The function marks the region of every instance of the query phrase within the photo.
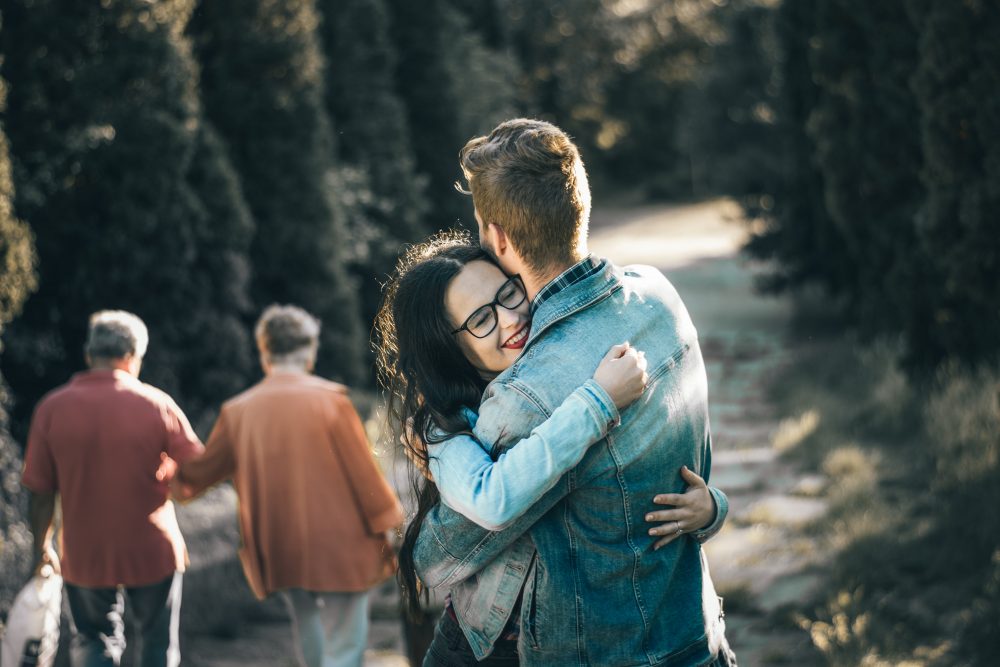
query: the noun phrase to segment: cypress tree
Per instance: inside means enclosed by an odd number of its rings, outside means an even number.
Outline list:
[[[910,309],[920,300],[919,267],[925,262],[916,245],[913,220],[924,194],[918,175],[923,161],[919,137],[919,112],[908,82],[917,60],[917,34],[901,0],[873,3],[856,0],[819,0],[816,4],[816,28],[810,41],[810,69],[819,89],[806,129],[814,145],[815,162],[824,181],[824,205],[846,253],[837,260],[849,269],[840,285],[852,318],[866,332],[899,331]]]
[[[501,4],[501,0],[449,0],[451,5],[463,16],[468,25],[479,37],[487,48],[495,52],[503,52],[509,45],[509,26]]]
[[[14,187],[8,140],[4,128],[4,123],[0,120],[0,331],[19,313],[25,300],[36,288],[35,256],[33,235],[27,224],[15,216],[13,203]],[[0,78],[0,119],[5,117],[7,90],[5,81]],[[0,51],[0,64],[3,60],[3,55]],[[4,18],[0,14],[0,27]]]
[[[231,295],[244,293],[246,281],[245,252],[249,227],[236,191],[209,184],[227,180],[224,154],[205,155],[218,147],[201,124],[196,92],[196,71],[182,32],[192,8],[187,0],[150,4],[141,0],[121,0],[100,4],[11,0],[3,24],[4,73],[12,87],[5,119],[15,163],[16,211],[36,231],[40,276],[38,292],[8,331],[4,370],[18,398],[14,413],[22,430],[36,399],[82,366],[81,350],[89,313],[102,308],[124,308],[141,316],[150,328],[150,345],[142,377],[174,395],[196,423],[206,421],[225,390],[243,384],[249,369],[248,340],[240,325],[244,303]]]
[[[542,3],[531,0],[508,0],[504,3],[509,23],[509,40],[523,75],[520,80],[520,94],[528,113],[554,122],[571,135],[583,154],[592,180],[600,180],[605,152],[626,128],[609,115],[608,106],[613,102],[609,88],[621,69],[617,59],[621,54],[622,34],[637,24],[626,22],[612,11],[611,4],[600,0],[572,0],[556,3]],[[668,3],[649,3],[649,12],[657,11]]]
[[[189,26],[202,71],[202,96],[206,114],[227,144],[256,226],[251,246],[251,296],[257,311],[273,302],[294,303],[309,310],[324,322],[317,372],[351,382],[363,377],[364,347],[356,294],[347,274],[345,219],[333,190],[336,180],[333,139],[329,119],[324,108],[324,62],[319,44],[317,11],[313,0],[216,0],[201,2]]]
[[[191,415],[202,432],[206,432],[214,420],[215,411],[222,401],[243,389],[256,374],[258,365],[246,319],[254,314],[249,293],[250,275],[249,252],[254,229],[253,219],[226,148],[211,123],[203,119],[199,125],[192,158],[186,179],[193,196],[189,217],[195,254],[191,257],[185,302],[189,319],[180,321],[185,327],[181,334],[182,345],[176,360],[182,392],[196,409]]]
[[[6,384],[0,375],[0,574],[0,618],[6,618],[11,602],[28,574],[27,567],[30,561],[31,537],[24,520],[25,498],[20,486],[21,459],[20,448],[10,435],[7,411],[8,400]],[[14,216],[12,171],[7,137],[0,122],[0,332],[19,312],[24,301],[37,285],[34,269],[35,259],[32,235],[27,225]],[[0,115],[4,112],[7,89],[5,82],[0,78]],[[0,27],[4,18],[0,14]]]
[[[457,163],[456,154],[467,139],[487,133],[504,120],[521,115],[516,88],[519,71],[516,60],[502,48],[492,48],[490,35],[497,39],[497,28],[494,22],[478,23],[477,21],[491,17],[493,2],[487,1],[474,11],[470,8],[449,7],[444,15],[444,33],[451,36],[446,43],[445,64],[453,90],[453,96],[459,103],[455,111],[454,123],[462,141],[453,151],[445,151]]]
[[[358,282],[363,322],[370,327],[380,300],[381,285],[392,271],[403,244],[417,241],[424,235],[423,216],[427,209],[423,180],[418,177],[405,109],[395,89],[396,55],[389,37],[389,16],[384,0],[322,0],[322,34],[326,60],[326,106],[335,126],[337,156],[344,165],[340,189],[348,216],[348,225],[357,248],[352,266],[352,273]]]
[[[997,3],[978,0],[958,3],[912,2],[909,6],[920,30],[919,61],[912,81],[919,104],[924,163],[921,177],[928,195],[916,221],[931,275],[921,296],[929,308],[911,322],[908,332],[915,362],[930,366],[948,356],[970,363],[1000,357],[1000,230],[995,217],[1000,205],[1000,7]]]
[[[399,55],[396,77],[397,89],[405,105],[419,172],[427,178],[426,193],[430,206],[428,227],[435,229],[448,228],[460,222],[471,228],[476,228],[471,202],[456,193],[452,185],[462,178],[456,155],[468,137],[456,123],[461,105],[459,85],[451,79],[455,70],[448,64],[449,42],[457,36],[446,29],[454,19],[454,9],[444,0],[428,0],[419,3],[408,0],[387,0],[391,18],[391,37]],[[475,95],[478,91],[472,79],[462,94]]]
[[[379,204],[380,221],[389,236],[410,241],[421,232],[421,218],[426,206],[422,192],[422,185],[415,173],[415,162],[405,107],[396,92],[394,75],[398,62],[393,46],[389,40],[389,16],[384,0],[353,0],[346,2],[322,0],[324,45],[328,63],[326,70],[326,104],[336,129],[338,155],[344,162],[362,167],[368,174],[372,191]]]
[[[683,141],[690,134],[681,128],[690,112],[688,108],[695,83],[703,78],[708,67],[694,65],[708,59],[709,48],[702,32],[711,22],[708,14],[684,17],[671,5],[661,4],[629,18],[628,25],[636,26],[635,34],[650,34],[643,39],[637,37],[627,50],[636,55],[618,72],[608,74],[605,129],[597,136],[599,146],[604,149],[609,173],[618,183],[629,185],[641,183],[648,194],[655,197],[689,198],[694,194],[703,195],[704,184],[694,180],[693,168],[705,154]]]
[[[777,66],[780,78],[776,116],[781,142],[775,147],[781,158],[779,174],[772,192],[765,194],[747,207],[748,218],[760,220],[748,245],[749,252],[758,258],[776,260],[773,272],[761,280],[761,287],[773,291],[797,287],[807,284],[817,285],[835,297],[843,294],[851,268],[842,261],[847,250],[824,206],[824,180],[814,164],[815,146],[806,129],[810,115],[817,103],[819,92],[809,65],[810,40],[816,27],[815,2],[784,2],[775,11],[775,30],[777,45]]]
[[[701,52],[706,64],[692,82],[684,107],[678,142],[692,162],[692,183],[695,194],[722,194],[736,198],[749,208],[760,207],[760,198],[775,191],[781,167],[781,155],[775,149],[779,144],[778,120],[779,95],[778,59],[774,7],[751,0],[730,3],[712,10],[710,18],[711,26],[720,36],[713,48]]]

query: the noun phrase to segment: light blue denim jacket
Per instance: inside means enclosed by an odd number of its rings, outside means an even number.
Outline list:
[[[678,471],[683,464],[709,480],[711,455],[705,370],[694,328],[676,291],[657,270],[647,267],[618,268],[606,262],[601,271],[544,301],[534,315],[531,335],[522,356],[487,388],[474,431],[478,441],[492,444],[495,456],[532,434],[572,392],[585,383],[610,346],[626,339],[646,353],[651,375],[645,394],[620,413],[621,424],[583,454],[583,459],[505,530],[487,531],[441,503],[427,515],[414,553],[422,581],[432,588],[450,587],[456,615],[478,658],[487,656],[523,589],[519,654],[524,665],[704,665],[713,658],[724,633],[721,611],[698,538],[684,538],[654,552],[645,517],[657,492],[684,491]],[[716,496],[720,521],[725,515],[725,496]]]
[[[492,531],[502,530],[526,511],[557,483],[560,477],[578,464],[589,447],[604,437],[619,420],[618,411],[612,399],[600,384],[589,378],[585,383],[570,394],[547,420],[534,429],[528,437],[504,452],[494,461],[474,438],[461,434],[451,436],[440,434],[444,439],[427,445],[428,466],[444,503],[481,526]],[[463,412],[470,429],[474,429],[479,415],[466,408]]]
[[[558,482],[559,478],[580,462],[587,448],[602,439],[619,421],[619,412],[612,399],[596,381],[589,380],[566,398],[554,412],[525,439],[501,453],[495,461],[476,439],[466,434],[450,434],[439,429],[433,430],[433,441],[427,444],[428,465],[443,502],[477,524],[491,531],[501,531],[523,514]],[[692,534],[703,542],[720,531],[728,512],[728,499],[720,489],[709,487],[717,511],[709,524]],[[467,407],[461,411],[470,429],[474,429],[479,415]]]

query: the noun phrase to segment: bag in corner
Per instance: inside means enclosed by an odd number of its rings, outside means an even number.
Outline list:
[[[24,586],[15,599],[7,620],[6,630],[0,650],[0,667],[52,667],[58,646],[63,577],[51,574],[47,576],[36,576]]]

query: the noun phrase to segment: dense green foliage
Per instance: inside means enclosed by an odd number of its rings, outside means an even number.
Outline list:
[[[538,3],[521,0],[403,2],[399,0],[172,1],[157,8],[117,1],[92,9],[21,0],[10,3],[4,37],[12,104],[4,116],[15,167],[15,212],[39,236],[41,291],[7,336],[12,352],[5,364],[25,414],[40,394],[80,366],[78,347],[87,311],[115,304],[134,308],[149,319],[155,335],[147,374],[199,413],[253,377],[252,349],[245,331],[262,305],[294,300],[326,321],[320,372],[354,382],[369,381],[365,340],[381,282],[402,246],[437,228],[473,224],[469,200],[455,193],[457,148],[504,117],[522,113],[551,119],[568,129],[582,147],[598,191],[621,187],[673,198],[724,194],[738,198],[755,224],[751,252],[776,261],[768,283],[773,289],[815,284],[865,333],[903,333],[911,366],[926,369],[953,355],[971,362],[997,355],[1000,314],[995,306],[998,250],[988,217],[996,198],[996,45],[988,37],[996,19],[994,5],[977,1],[944,6],[919,0],[870,3],[848,0],[623,3],[601,0]],[[215,342],[200,357],[189,342],[206,334]],[[175,315],[184,303],[197,325]],[[107,243],[85,243],[95,227]],[[165,296],[140,304],[151,289]]]
[[[138,314],[149,324],[151,339],[144,377],[177,396],[195,420],[245,380],[249,361],[240,319],[246,308],[245,289],[247,272],[244,257],[249,224],[239,199],[239,189],[218,144],[200,121],[195,64],[180,34],[191,8],[188,2],[163,3],[153,8],[139,0],[102,7],[41,2],[8,4],[3,26],[4,72],[11,88],[4,120],[15,161],[16,210],[36,232],[40,275],[38,291],[8,331],[4,370],[18,397],[15,412],[22,426],[37,398],[82,366],[81,351],[88,314],[102,308],[124,308]]]
[[[772,7],[745,2],[717,7],[708,14],[707,25],[700,28],[703,42],[710,37],[715,41],[713,48],[702,47],[698,54],[703,64],[689,87],[683,87],[685,109],[679,120],[679,143],[691,161],[691,181],[694,193],[724,193],[744,203],[747,208],[759,210],[761,193],[774,193],[792,174],[781,175],[780,143],[793,141],[792,126],[779,127],[777,110],[783,101],[779,95],[783,71],[771,58],[778,37]]]
[[[1000,5],[994,2],[933,3],[916,1],[909,4],[919,32],[919,60],[911,84],[920,113],[921,146],[924,158],[920,175],[926,194],[915,222],[930,275],[919,298],[927,302],[925,317],[913,320],[907,331],[916,356],[933,361],[951,355],[969,363],[1000,356],[1000,228],[995,215],[1000,206],[1000,40]]]
[[[458,107],[458,91],[453,83],[447,61],[445,45],[450,37],[443,29],[448,15],[452,10],[445,0],[429,0],[420,4],[405,0],[385,0],[391,11],[391,37],[399,55],[396,77],[397,90],[406,105],[408,125],[414,130],[411,137],[419,171],[425,176],[427,197],[433,205],[433,216],[429,226],[446,228],[465,218],[471,223],[471,211],[455,195],[452,184],[462,176],[455,157],[464,140],[455,123],[455,111]],[[455,148],[442,150],[446,145]]]
[[[512,0],[507,3],[508,40],[519,59],[521,74],[518,87],[520,97],[527,113],[560,124],[579,145],[593,180],[603,180],[606,174],[601,161],[604,150],[612,146],[620,139],[624,126],[620,120],[607,113],[609,88],[612,73],[621,69],[615,58],[623,42],[622,32],[627,28],[601,0],[576,0],[560,3],[540,3],[529,0]]]
[[[323,1],[319,4],[323,14],[321,29],[328,66],[325,71],[326,106],[336,131],[336,154],[343,164],[340,171],[340,196],[345,208],[351,243],[349,261],[353,278],[357,282],[362,322],[374,322],[382,287],[404,244],[424,236],[423,222],[428,206],[424,193],[424,179],[418,175],[405,108],[395,86],[397,58],[389,33],[389,15],[385,0]]]
[[[894,340],[884,374],[869,368],[872,355],[818,361],[802,375],[829,374],[811,382],[840,397],[844,435],[874,450],[865,490],[830,511],[831,542],[842,546],[830,572],[828,596],[805,612],[814,642],[835,666],[915,659],[926,665],[993,664],[996,656],[1000,531],[995,510],[1000,482],[1000,403],[996,370],[1000,357],[1000,231],[993,215],[1000,201],[1000,40],[1000,5],[987,2],[813,0],[731,3],[707,81],[693,101],[703,109],[735,107],[726,114],[735,122],[765,108],[770,130],[751,124],[741,132],[721,122],[730,142],[728,158],[719,146],[706,153],[754,223],[750,252],[773,261],[768,287],[779,289],[822,288],[824,308],[867,339]],[[810,395],[807,407],[823,411],[824,424],[839,411]],[[764,138],[773,142],[769,159],[742,162],[758,154]],[[833,479],[835,494],[844,495],[844,480]],[[807,449],[814,457],[823,444],[814,440]],[[747,84],[737,95],[736,75]],[[865,529],[865,516],[878,530]]]
[[[813,158],[824,186],[823,201],[833,231],[843,243],[843,254],[836,259],[847,269],[838,275],[836,289],[845,300],[855,320],[874,330],[898,330],[911,308],[920,267],[912,262],[916,252],[914,217],[923,195],[918,176],[922,161],[918,127],[919,111],[909,88],[909,77],[916,63],[916,34],[901,3],[872,3],[837,0],[816,1],[815,27],[811,40],[809,55],[810,72],[818,87],[817,96],[805,128],[813,147]]]
[[[30,537],[23,518],[25,496],[19,482],[21,463],[20,448],[10,435],[7,408],[9,401],[6,384],[0,375],[0,571],[10,575],[0,578],[0,616],[5,616],[16,592],[16,588],[26,575],[25,555],[30,549]],[[25,223],[14,216],[12,199],[14,195],[9,147],[3,125],[0,123],[0,332],[19,313],[24,301],[36,286],[34,245],[31,232]],[[0,111],[4,110],[7,89],[4,81],[0,78]]]
[[[267,1],[234,0],[201,3],[188,28],[202,69],[201,92],[206,114],[224,139],[239,177],[256,226],[250,248],[252,302],[257,312],[271,303],[299,303],[324,321],[317,369],[320,373],[353,382],[362,378],[364,347],[356,293],[346,273],[346,220],[334,187],[335,161],[331,124],[324,107],[324,64],[317,31],[319,17],[314,2],[307,0]]]
[[[616,57],[625,62],[622,74],[607,71],[607,117],[596,136],[598,148],[605,150],[608,174],[618,183],[641,184],[650,196],[664,198],[700,197],[723,191],[706,182],[705,166],[706,148],[700,141],[709,143],[718,137],[718,128],[713,127],[697,137],[692,126],[708,117],[703,108],[694,113],[693,92],[707,80],[714,36],[719,30],[711,10],[692,15],[684,12],[684,6],[672,3],[653,3],[644,13],[629,17],[628,28]],[[731,94],[734,89],[728,87],[724,94]],[[735,64],[727,61],[726,68]]]
[[[774,288],[820,285],[851,324],[865,334],[902,334],[907,365],[919,374],[953,357],[970,364],[1000,358],[1000,235],[991,217],[1000,196],[997,174],[1000,134],[996,126],[1000,64],[996,38],[1000,8],[989,2],[940,3],[899,0],[881,3],[841,0],[771,3],[749,1],[732,3],[725,12],[723,40],[714,50],[706,81],[694,99],[691,116],[697,121],[691,154],[702,147],[718,191],[739,196],[756,227],[751,252],[778,262],[768,284]],[[694,111],[726,108],[730,122]],[[713,127],[727,139],[727,147],[711,140]],[[737,118],[765,120],[736,127]],[[770,155],[761,160],[763,146],[769,146]]]
[[[26,223],[15,216],[13,203],[14,187],[8,140],[2,124],[0,124],[0,332],[19,313],[26,298],[36,287],[34,240],[30,229]],[[5,82],[0,78],[0,113],[5,108],[7,91]]]

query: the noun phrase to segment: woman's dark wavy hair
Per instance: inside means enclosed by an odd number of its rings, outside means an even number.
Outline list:
[[[477,409],[487,382],[467,359],[458,344],[445,308],[445,293],[452,280],[468,262],[491,259],[463,232],[441,232],[422,243],[409,248],[399,260],[394,275],[386,287],[373,332],[379,380],[387,394],[387,410],[391,433],[403,433],[403,445],[414,459],[427,463],[427,452],[412,441],[410,433],[419,434],[426,440],[429,427],[436,425],[451,433],[468,430],[460,411],[463,406]],[[417,472],[412,479],[418,503],[417,511],[407,527],[399,555],[398,578],[402,588],[405,609],[414,616],[421,611],[421,597],[426,601],[427,591],[422,589],[414,567],[413,551],[424,517],[440,499],[436,485]],[[412,432],[404,427],[412,418]]]

